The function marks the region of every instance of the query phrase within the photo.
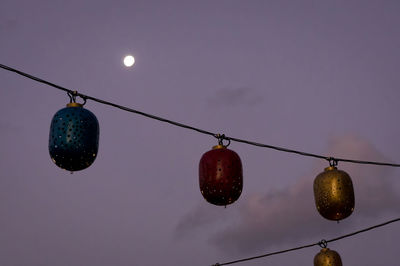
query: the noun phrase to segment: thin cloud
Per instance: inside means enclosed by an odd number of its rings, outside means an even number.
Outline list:
[[[284,243],[294,240],[298,241],[307,240],[329,235],[336,235],[341,232],[361,218],[375,217],[387,213],[400,213],[400,197],[393,186],[392,168],[388,167],[369,166],[340,163],[339,168],[348,172],[352,178],[355,191],[356,204],[354,214],[337,225],[333,222],[325,220],[317,213],[314,202],[312,185],[313,179],[326,166],[321,163],[315,166],[309,175],[302,177],[292,186],[280,191],[269,191],[264,194],[256,194],[246,197],[249,199],[237,205],[237,223],[224,223],[224,227],[209,238],[210,242],[225,252],[235,254],[241,253],[245,254],[259,250],[264,250],[270,246]],[[388,161],[371,144],[354,137],[346,137],[333,141],[328,153],[338,157],[345,156],[350,158],[381,161]],[[185,234],[182,228],[204,228],[213,222],[199,222],[200,217],[210,217],[206,210],[197,209],[192,212],[182,219],[176,231]]]
[[[191,235],[198,233],[197,229],[203,228],[205,226],[210,225],[210,223],[215,223],[222,220],[224,216],[220,215],[220,210],[221,212],[222,207],[218,208],[212,205],[202,202],[202,203],[197,206],[193,211],[187,214],[181,219],[176,227],[176,232],[175,236],[179,238]]]
[[[228,106],[241,106],[239,105],[247,106],[251,106],[256,105],[262,103],[263,99],[255,90],[250,88],[244,87],[240,87],[238,88],[224,88],[217,90],[215,94],[211,97],[207,99],[208,105],[213,107]]]
[[[3,19],[1,20],[0,21],[0,31],[11,31],[17,28],[18,26],[18,22],[16,20],[12,19]]]

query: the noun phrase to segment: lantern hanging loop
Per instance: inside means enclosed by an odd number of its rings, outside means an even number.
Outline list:
[[[214,137],[216,137],[218,140],[218,145],[222,146],[227,147],[229,146],[231,142],[230,138],[226,137],[225,134],[215,134]],[[226,145],[224,145],[223,141],[226,140],[228,141]]]
[[[322,239],[319,243],[318,241],[318,245],[322,248],[327,248],[328,244],[327,246],[328,242],[324,239]]]
[[[328,157],[327,159],[329,163],[330,166],[333,167],[337,167],[338,163],[338,160],[336,158],[332,157]]]
[[[83,99],[84,102],[81,104],[79,105],[84,106],[86,104],[87,98],[86,96],[79,95],[77,91],[71,91],[73,92],[68,91],[67,94],[70,99],[70,104],[72,103],[76,103],[76,97],[78,96]]]
[[[68,91],[67,94],[70,100],[70,103],[75,102],[75,98],[77,97],[73,96],[73,94],[70,94],[72,93]]]

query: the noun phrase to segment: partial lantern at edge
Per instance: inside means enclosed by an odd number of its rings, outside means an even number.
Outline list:
[[[322,248],[320,252],[314,257],[314,266],[342,266],[342,261],[340,255],[335,251],[328,248]]]
[[[339,170],[334,166],[329,166],[314,179],[314,195],[316,207],[319,213],[325,218],[329,220],[339,221],[351,215],[354,209],[355,204],[355,200],[353,186],[351,178],[346,172]]]
[[[242,164],[240,158],[237,153],[229,149],[222,145],[213,146],[213,149],[203,154],[199,164],[199,180],[200,190],[205,200],[212,204],[220,206],[225,206],[233,203],[240,197],[243,186],[243,179]]]
[[[58,167],[72,172],[82,170],[90,166],[95,160],[98,152],[99,136],[99,126],[98,121],[94,114],[88,110],[83,108],[83,105],[78,103],[68,103],[66,108],[59,110],[54,116],[51,123],[49,138],[49,152],[52,160]]]

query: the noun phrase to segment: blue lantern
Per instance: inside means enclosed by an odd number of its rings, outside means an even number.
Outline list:
[[[82,170],[90,166],[96,158],[98,152],[99,136],[99,126],[98,121],[94,114],[88,110],[83,108],[83,105],[75,102],[71,102],[64,108],[58,111],[54,116],[51,123],[49,138],[49,152],[52,160],[58,167],[72,172]]]

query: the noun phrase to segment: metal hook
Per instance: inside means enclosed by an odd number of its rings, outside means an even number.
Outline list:
[[[84,106],[86,104],[87,100],[87,98],[83,96],[80,95],[80,98],[82,98],[84,102],[83,101],[82,106]]]
[[[67,94],[70,99],[70,103],[76,102],[76,97],[78,94],[78,92],[76,91],[68,91]]]
[[[330,166],[332,167],[336,167],[338,164],[338,160],[333,157],[328,157],[327,159],[329,163]]]
[[[322,239],[319,243],[318,241],[318,245],[322,248],[327,248],[327,241],[324,239]]]
[[[77,91],[73,91],[72,94],[73,103],[74,102],[76,102],[76,97],[78,94],[78,92]]]
[[[81,104],[82,106],[86,104],[87,100],[87,97],[85,96],[80,95],[77,91],[68,91],[67,94],[70,99],[70,103],[76,103],[76,97],[78,96],[83,99],[83,103]]]
[[[67,92],[67,94],[70,99],[70,103],[74,102],[73,101],[73,97],[71,93],[69,92]]]
[[[231,141],[230,139],[223,134],[222,135],[220,134],[216,134],[215,136],[218,140],[218,145],[225,146],[223,147],[228,147],[230,145]],[[223,141],[226,140],[229,142],[225,145],[224,145]]]

